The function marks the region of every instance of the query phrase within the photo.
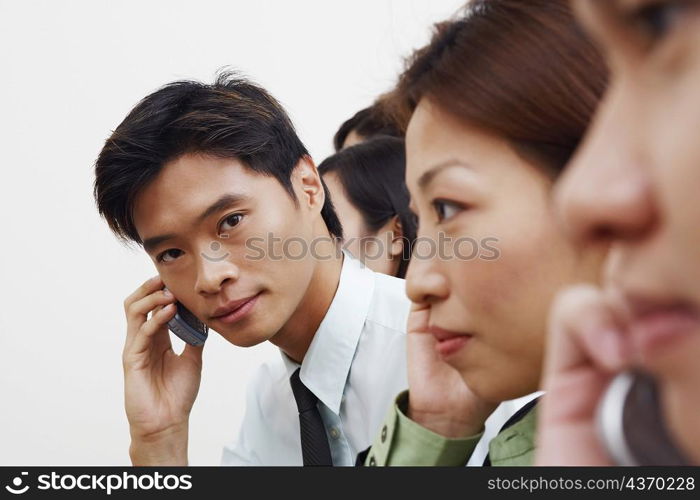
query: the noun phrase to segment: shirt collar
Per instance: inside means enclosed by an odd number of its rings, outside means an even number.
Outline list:
[[[344,257],[338,287],[328,310],[314,336],[301,365],[300,379],[334,414],[339,414],[343,393],[357,346],[366,320],[374,290],[374,273],[343,249]],[[300,366],[280,350],[289,376]]]
[[[519,458],[529,460],[528,455],[532,453],[536,445],[537,411],[537,405],[531,407],[522,418],[512,425],[500,431],[489,443],[489,456],[492,465],[523,465],[512,461]],[[524,411],[524,407],[519,411]]]

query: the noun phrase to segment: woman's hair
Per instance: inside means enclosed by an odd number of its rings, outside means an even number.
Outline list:
[[[362,143],[346,148],[323,161],[318,168],[322,176],[332,172],[336,174],[350,202],[362,215],[365,226],[368,233],[375,233],[394,217],[398,217],[403,235],[403,252],[396,276],[404,278],[410,259],[411,249],[416,237],[417,226],[415,217],[408,207],[410,199],[405,182],[405,144],[403,139],[383,136],[379,136]]]
[[[391,117],[386,116],[382,113],[381,102],[381,97],[377,103],[361,110],[356,113],[342,124],[334,136],[333,143],[336,152],[341,151],[348,136],[353,131],[364,140],[381,135],[396,137],[403,137],[403,134],[398,124],[394,123]]]
[[[471,125],[483,128],[508,140],[517,152],[527,160],[533,161],[551,174],[557,175],[569,161],[584,135],[607,84],[608,72],[603,58],[577,25],[567,0],[472,0],[458,18],[436,24],[431,42],[414,53],[406,62],[406,67],[390,97],[384,101],[385,111],[395,118],[397,124],[406,123],[421,99],[426,99],[444,111]]]

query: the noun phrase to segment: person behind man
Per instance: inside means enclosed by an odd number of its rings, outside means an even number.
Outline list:
[[[346,148],[360,143],[377,136],[390,136],[399,138],[403,138],[403,133],[392,118],[388,117],[383,111],[383,104],[384,96],[382,96],[372,105],[359,111],[340,126],[333,139],[333,144],[336,152]]]
[[[326,159],[317,167],[330,192],[343,227],[344,247],[374,271],[404,278],[410,260],[411,249],[416,237],[416,218],[409,208],[409,194],[405,184],[405,144],[403,139],[386,136],[379,136],[344,149]]]
[[[198,318],[235,346],[248,347],[269,340],[281,350],[281,358],[262,366],[248,385],[246,413],[236,442],[224,447],[221,464],[294,465],[353,465],[356,453],[367,447],[395,393],[405,387],[405,326],[409,305],[402,280],[373,272],[338,247],[343,232],[322,179],[282,106],[262,88],[235,75],[224,73],[211,85],[190,81],[172,82],[146,97],[131,111],[106,142],[96,162],[94,193],[99,211],[118,238],[141,245],[153,261],[159,275],[145,282],[124,301],[128,329],[123,354],[126,411],[131,433],[130,458],[135,465],[187,465],[188,419],[200,385],[203,348],[187,345],[179,356],[173,351],[166,323],[175,315],[175,298]]]

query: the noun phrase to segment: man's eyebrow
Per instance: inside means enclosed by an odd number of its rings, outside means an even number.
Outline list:
[[[165,241],[175,238],[177,235],[172,233],[157,236],[145,239],[143,243],[143,247],[146,252],[149,253],[156,247]]]
[[[246,195],[234,193],[230,193],[222,195],[222,196],[199,215],[195,221],[195,224],[201,223],[205,219],[211,215],[218,212],[249,199]]]
[[[462,161],[455,159],[451,159],[444,162],[437,164],[429,169],[420,176],[417,182],[418,186],[422,189],[425,189],[439,173],[448,168],[457,166],[471,169],[472,167],[468,164]]]
[[[195,220],[195,225],[200,223],[205,219],[213,214],[226,209],[250,198],[246,195],[234,193],[229,193],[223,195],[203,211]],[[149,252],[162,243],[168,240],[176,238],[178,235],[174,233],[169,233],[148,238],[144,240],[143,247],[146,252]]]

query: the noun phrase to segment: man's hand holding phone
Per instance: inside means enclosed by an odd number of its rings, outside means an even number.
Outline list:
[[[201,378],[203,346],[194,346],[187,344],[180,356],[173,351],[167,324],[176,314],[175,299],[170,292],[162,290],[164,285],[157,275],[146,282],[123,301],[127,320],[127,334],[122,358],[124,371],[125,393],[125,406],[131,434],[130,457],[134,465],[187,465],[188,418],[198,393]]]

